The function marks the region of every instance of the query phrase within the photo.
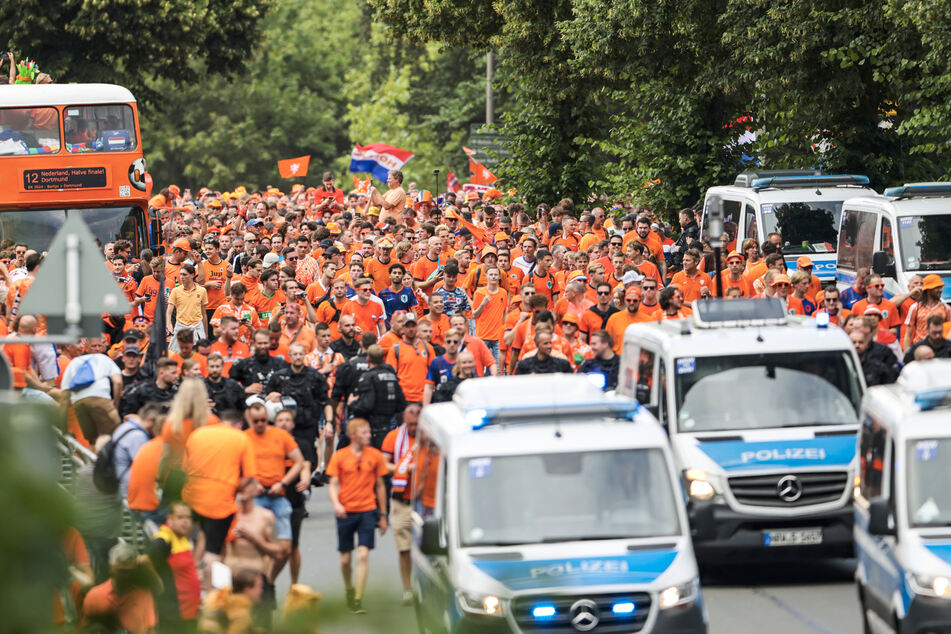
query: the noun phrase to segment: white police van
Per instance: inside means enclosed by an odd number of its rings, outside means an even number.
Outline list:
[[[857,269],[865,267],[882,276],[885,283],[885,292],[889,296],[907,293],[909,278],[914,275],[938,274],[945,282],[943,300],[951,303],[951,183],[912,183],[884,190],[884,195],[864,196],[849,199],[843,206],[837,254],[838,259],[837,284],[841,289],[854,284]]]
[[[787,316],[779,299],[708,300],[694,303],[695,314],[686,319],[631,325],[626,329],[620,368],[618,393],[633,397],[655,414],[668,431],[671,446],[689,498],[689,515],[695,531],[694,548],[700,562],[763,555],[798,555],[803,549],[816,556],[849,556],[852,551],[851,483],[856,469],[855,453],[858,412],[865,386],[860,364],[848,336],[838,327],[821,327],[814,319]]]
[[[951,465],[951,360],[933,360],[906,365],[897,384],[870,388],[864,399],[859,447],[860,472],[855,486],[855,542],[857,558],[856,578],[866,631],[877,621],[884,621],[897,633],[951,631]]]
[[[797,258],[806,254],[814,263],[813,275],[824,281],[834,281],[836,270],[836,246],[843,202],[857,196],[875,195],[875,191],[867,187],[869,178],[859,175],[827,175],[808,170],[760,170],[740,173],[732,186],[718,186],[709,189],[705,196],[704,210],[708,208],[711,197],[718,196],[723,200],[723,218],[731,249],[740,251],[744,240],[751,239],[762,245],[769,233],[779,232],[784,242],[783,250],[788,270],[795,270]],[[708,217],[705,212],[700,235],[707,239]]]
[[[461,383],[452,402],[426,406],[420,417],[413,496],[414,544],[412,549],[414,594],[421,632],[706,632],[706,619],[681,487],[662,428],[646,410],[630,400],[607,396],[585,376],[558,374],[472,379]]]

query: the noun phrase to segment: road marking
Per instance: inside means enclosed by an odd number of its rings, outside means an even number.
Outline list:
[[[750,589],[753,593],[764,597],[772,602],[782,609],[803,622],[814,630],[823,634],[837,634],[837,632],[814,620],[805,613],[779,597],[774,595],[770,592],[763,589],[754,587]]]

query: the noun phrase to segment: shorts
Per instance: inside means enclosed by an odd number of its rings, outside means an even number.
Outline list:
[[[346,518],[336,518],[338,538],[338,551],[342,553],[347,552],[352,552],[354,548],[354,533],[358,534],[358,545],[373,549],[375,545],[375,531],[378,520],[378,510],[374,509],[368,511],[356,513],[348,513]]]
[[[292,508],[290,503],[285,496],[273,497],[265,494],[255,498],[255,504],[260,507],[268,509],[274,513],[276,521],[276,533],[277,539],[291,541],[292,539],[292,531],[291,520]]]
[[[410,503],[394,497],[395,498],[391,498],[390,517],[390,527],[392,531],[397,551],[400,552],[407,552],[411,550],[412,542],[412,531],[411,508]]]
[[[209,518],[196,514],[200,526],[205,535],[206,544],[205,549],[208,553],[220,556],[222,553],[226,538],[234,520],[234,513],[222,519],[217,519]]]
[[[100,435],[110,435],[118,427],[121,422],[113,400],[101,397],[91,396],[75,401],[72,406],[84,437],[93,446]]]

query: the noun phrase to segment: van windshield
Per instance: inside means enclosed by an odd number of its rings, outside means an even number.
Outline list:
[[[783,244],[783,253],[787,255],[820,252],[833,252],[836,248],[843,201],[811,201],[805,202],[770,203],[761,205],[763,220],[764,235],[775,232],[780,234]]]
[[[951,488],[947,483],[949,459],[951,455],[951,437],[938,439],[910,439],[907,444],[907,491],[909,524],[913,527],[951,526]]]
[[[460,540],[463,546],[496,546],[584,540],[636,538],[679,535],[680,529],[675,497],[664,455],[660,449],[628,449],[619,450],[472,458],[461,459],[459,467],[459,493]]]
[[[0,240],[10,239],[41,252],[47,250],[64,221],[67,213],[79,213],[86,222],[94,236],[103,244],[120,239],[126,239],[141,248],[145,219],[144,213],[140,208],[131,206],[119,206],[76,209],[50,209],[0,210]]]
[[[951,242],[951,213],[922,216],[908,216],[899,218],[899,238],[905,271],[951,271],[951,253],[948,246]]]
[[[851,357],[846,351],[812,352],[685,358],[677,360],[675,381],[679,431],[687,433],[823,425],[855,424],[861,399],[861,389]]]

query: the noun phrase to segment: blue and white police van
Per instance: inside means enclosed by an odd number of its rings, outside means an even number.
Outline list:
[[[664,433],[652,415],[632,401],[606,395],[586,376],[556,374],[472,379],[461,383],[452,402],[426,406],[420,417],[415,475],[412,484],[414,533],[412,582],[421,632],[604,632],[706,632],[706,618],[681,487]]]
[[[705,196],[705,211],[712,196],[719,196],[723,202],[724,221],[730,248],[740,251],[744,241],[751,238],[761,245],[770,233],[779,232],[784,243],[782,251],[789,271],[795,270],[797,258],[807,256],[814,262],[813,275],[824,281],[834,281],[836,273],[836,250],[843,203],[856,196],[874,196],[876,192],[868,187],[869,179],[862,175],[828,175],[809,170],[758,170],[739,173],[732,185],[709,188]],[[708,219],[705,212],[700,235],[707,240]]]
[[[872,631],[873,622],[885,622],[898,634],[951,631],[951,360],[914,362],[904,368],[896,385],[871,387],[863,400],[862,423],[858,450],[860,469],[855,487],[854,506],[855,518],[856,578],[866,631]]]
[[[842,289],[855,283],[856,273],[859,268],[868,268],[883,277],[887,297],[906,294],[911,276],[939,275],[944,281],[943,300],[951,303],[951,194],[951,182],[913,183],[886,189],[883,195],[852,197],[843,205],[838,247],[837,285]]]
[[[631,325],[626,329],[621,361],[618,392],[637,400],[655,414],[668,433],[675,461],[687,492],[696,554],[702,565],[706,561],[773,555],[849,556],[852,552],[852,482],[856,469],[855,451],[859,409],[865,386],[859,362],[848,336],[839,327],[817,324],[815,319],[787,316],[779,299],[708,300],[695,302],[691,318]]]

